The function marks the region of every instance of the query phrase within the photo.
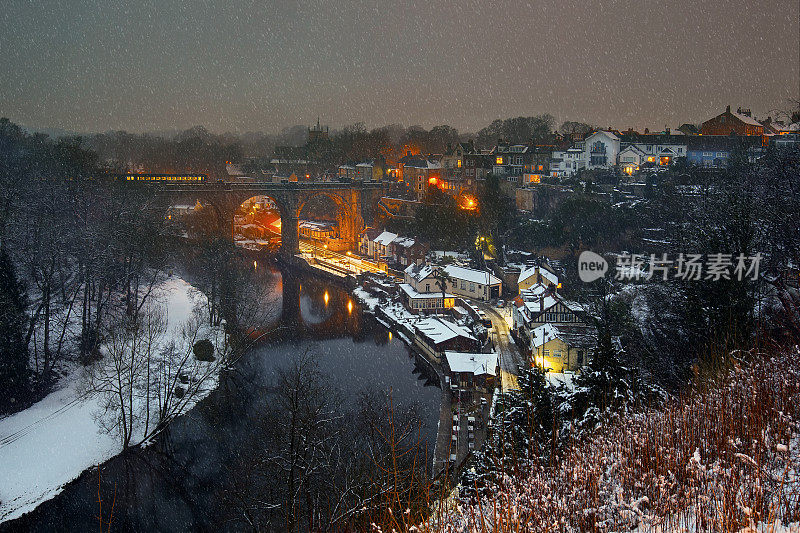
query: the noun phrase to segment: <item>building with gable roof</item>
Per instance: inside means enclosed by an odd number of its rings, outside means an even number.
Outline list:
[[[487,301],[498,298],[502,295],[502,280],[495,276],[490,271],[483,271],[470,268],[453,265],[448,265],[442,268],[449,278],[447,285],[450,291],[455,295],[478,300]]]
[[[547,268],[538,265],[534,265],[525,268],[520,272],[517,283],[520,291],[528,289],[532,286],[538,284],[542,284],[546,286],[558,287],[560,284],[558,276]]]
[[[441,364],[445,351],[466,352],[477,352],[480,348],[480,342],[465,328],[448,320],[438,317],[430,317],[414,322],[415,344],[438,363]]]
[[[551,371],[561,373],[568,371],[578,371],[590,361],[592,351],[596,345],[596,338],[592,331],[588,329],[579,330],[549,323],[535,328],[531,333],[531,348],[532,364],[544,371]]]
[[[490,392],[494,386],[498,363],[498,356],[497,352],[485,353],[477,353],[444,351],[445,372],[450,376],[452,384],[463,390],[477,389]]]
[[[620,138],[616,133],[611,131],[600,130],[588,136],[583,142],[584,150],[583,160],[586,161],[586,168],[590,170],[595,169],[607,169],[617,165],[617,159],[620,149]]]
[[[736,112],[732,112],[729,104],[724,112],[702,123],[700,130],[700,135],[729,135],[731,134],[753,136],[762,136],[765,132],[763,124],[753,118],[749,109],[738,108]]]

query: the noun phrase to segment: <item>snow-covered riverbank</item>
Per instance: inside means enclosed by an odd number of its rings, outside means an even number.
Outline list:
[[[68,482],[76,478],[86,469],[104,462],[122,451],[122,445],[118,435],[103,430],[99,416],[105,405],[103,395],[96,392],[87,392],[84,368],[75,366],[60,382],[60,388],[29,408],[0,420],[0,522],[16,518],[58,494]],[[184,326],[206,310],[206,297],[182,279],[173,277],[162,282],[154,293],[154,300],[166,310],[167,325],[164,333],[158,341],[159,346],[165,346],[173,341],[180,342]],[[179,405],[179,413],[185,413],[218,386],[220,364],[204,368],[208,375],[194,394]],[[221,328],[211,328],[203,326],[197,338],[207,338],[215,344],[215,353],[219,354],[224,348],[224,335]],[[197,367],[204,363],[192,362]]]

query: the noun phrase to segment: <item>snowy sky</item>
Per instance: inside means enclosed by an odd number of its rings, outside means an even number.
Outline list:
[[[391,123],[433,125],[446,123],[464,131],[475,131],[496,118],[549,112],[560,120],[579,120],[620,128],[659,128],[708,119],[728,105],[749,107],[759,115],[775,108],[787,109],[787,100],[800,94],[800,2],[793,0],[573,0],[488,1],[364,0],[333,1],[209,0],[67,0],[4,0],[0,16],[0,114],[24,125],[82,131],[121,129],[140,131],[181,129],[200,124],[215,132],[276,131],[287,125],[315,123],[317,115],[334,128],[361,120],[371,127]]]

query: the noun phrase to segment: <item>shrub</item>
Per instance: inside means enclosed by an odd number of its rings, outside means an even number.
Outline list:
[[[215,360],[214,353],[214,347],[210,340],[206,339],[202,339],[196,343],[193,348],[193,352],[197,360],[201,361],[210,362]]]

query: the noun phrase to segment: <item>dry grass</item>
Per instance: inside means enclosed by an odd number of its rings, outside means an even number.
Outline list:
[[[663,410],[639,412],[596,432],[592,437],[568,446],[551,464],[535,466],[528,471],[507,476],[493,495],[478,502],[464,503],[453,510],[436,512],[417,527],[395,522],[390,529],[416,529],[428,532],[607,531],[749,531],[785,531],[775,524],[796,524],[790,531],[800,531],[800,438],[797,431],[800,411],[800,355],[797,350],[772,354],[748,354],[720,379],[670,402]]]

